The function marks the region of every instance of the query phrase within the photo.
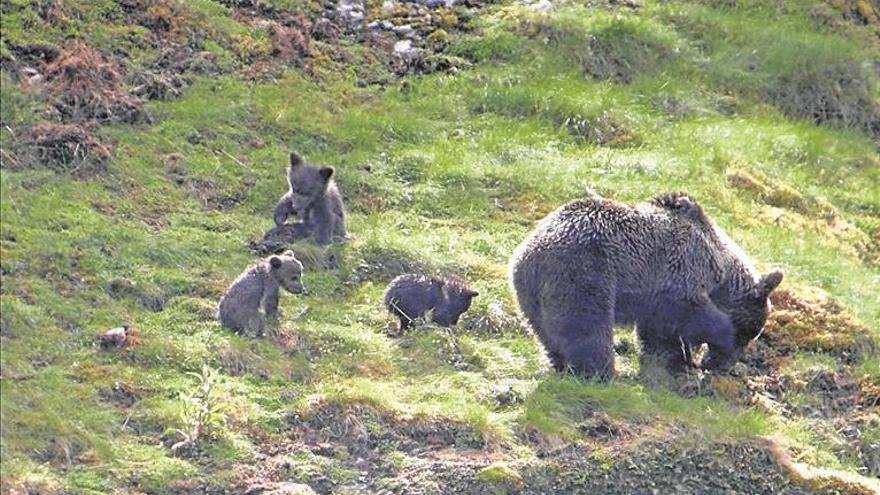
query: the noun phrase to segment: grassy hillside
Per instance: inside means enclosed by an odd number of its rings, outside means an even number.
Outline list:
[[[406,3],[367,1],[365,23],[384,20],[415,28],[410,52],[394,32],[347,24],[334,5],[296,0],[2,1],[0,223],[0,386],[2,493],[262,493],[280,481],[304,482],[320,493],[628,493],[637,492],[724,493],[869,493],[880,474],[880,306],[880,10],[865,1],[555,2],[551,5],[472,1],[432,10]],[[731,372],[670,376],[653,363],[640,363],[633,329],[615,332],[619,376],[607,385],[554,374],[515,309],[505,270],[512,250],[547,212],[589,192],[632,203],[669,190],[686,190],[765,269],[780,267],[787,273],[765,333]],[[285,189],[284,167],[289,150],[336,168],[353,239],[326,250],[304,241],[292,247],[306,265],[307,296],[282,295],[279,325],[264,339],[246,339],[221,328],[212,315],[223,290],[255,257],[245,246],[271,226],[271,209]],[[453,331],[426,325],[393,337],[380,301],[386,282],[404,271],[459,274],[481,293]],[[120,325],[130,326],[127,346],[107,349],[97,345],[98,335]]]

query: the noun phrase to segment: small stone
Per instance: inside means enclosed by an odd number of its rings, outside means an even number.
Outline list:
[[[415,50],[412,46],[412,42],[409,40],[402,40],[395,43],[394,48],[394,53],[402,55],[409,55],[415,52]]]
[[[122,347],[126,344],[128,335],[128,326],[122,326],[120,327],[116,327],[111,329],[99,336],[99,341],[102,348],[118,347]]]
[[[394,24],[390,21],[386,20],[382,20],[384,21],[381,21],[381,25],[384,30],[391,30],[394,28]]]
[[[747,376],[749,373],[749,368],[746,364],[741,362],[737,362],[730,370],[730,374],[738,377]]]
[[[338,38],[339,30],[337,26],[333,22],[326,18],[322,18],[315,22],[312,28],[311,33],[314,38],[321,40],[332,41]]]
[[[425,5],[429,8],[436,8],[446,6],[448,5],[447,0],[426,0]]]
[[[367,24],[367,28],[371,30],[377,30],[380,28],[380,24],[379,21],[374,21]]]
[[[530,6],[530,9],[540,12],[548,12],[552,10],[553,6],[549,0],[541,0],[536,3]]]
[[[315,491],[308,485],[300,483],[286,482],[281,482],[269,486],[263,493],[263,495],[317,495]]]
[[[403,37],[407,37],[411,35],[413,31],[412,25],[407,24],[405,25],[397,26],[392,28],[392,31],[399,36]]]
[[[395,6],[394,2],[391,0],[387,0],[382,4],[381,9],[384,14],[389,15],[393,14]]]

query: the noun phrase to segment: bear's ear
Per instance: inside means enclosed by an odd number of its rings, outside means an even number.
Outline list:
[[[758,284],[758,289],[762,297],[766,297],[780,284],[784,277],[782,270],[775,270],[762,276]]]
[[[468,289],[464,291],[464,296],[468,298],[473,298],[479,295],[479,292],[472,290]]]
[[[291,250],[287,250],[283,252],[282,255],[287,257],[291,257],[295,258],[295,255],[293,251]]]
[[[333,176],[334,172],[334,168],[332,167],[322,167],[319,171],[320,176],[326,181],[327,181]]]
[[[273,269],[279,269],[282,265],[282,261],[279,257],[275,256],[273,256],[269,259],[270,267]]]
[[[291,168],[298,166],[304,163],[304,159],[300,155],[295,152],[291,152],[289,155],[289,163]]]

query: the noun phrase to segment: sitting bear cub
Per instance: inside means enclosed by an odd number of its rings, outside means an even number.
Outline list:
[[[578,373],[606,378],[614,374],[613,324],[635,324],[645,352],[665,354],[675,360],[684,361],[690,347],[707,343],[709,351],[700,364],[705,370],[730,365],[739,357],[747,343],[760,334],[769,310],[768,295],[782,282],[783,274],[779,270],[760,276],[744,252],[704,212],[693,199],[682,192],[662,195],[633,207],[598,197],[571,202],[550,213],[516,249],[511,260],[511,278],[520,309],[542,342],[556,370],[571,368]]]
[[[305,290],[301,280],[303,266],[290,251],[281,255],[271,256],[248,268],[229,287],[219,302],[217,315],[223,326],[252,337],[263,335],[267,320],[273,320],[277,314],[279,298],[279,286],[294,294],[302,294]],[[258,313],[262,302],[265,315]]]
[[[340,194],[333,179],[334,171],[332,167],[323,167],[310,165],[298,154],[292,152],[289,156],[289,165],[287,171],[289,190],[278,202],[274,210],[273,217],[276,227],[267,232],[265,237],[284,235],[297,239],[312,234],[316,242],[323,245],[343,241],[346,236],[344,208]],[[298,214],[302,221],[290,225],[284,224],[291,214]]]
[[[413,274],[404,274],[393,279],[387,288],[384,298],[384,303],[389,311],[400,319],[400,331],[405,330],[411,326],[416,319],[425,315],[428,311],[432,311],[432,321],[439,325],[447,327],[457,324],[460,315],[469,309],[472,299],[479,293],[470,289],[462,282],[454,278],[448,278],[444,279]]]

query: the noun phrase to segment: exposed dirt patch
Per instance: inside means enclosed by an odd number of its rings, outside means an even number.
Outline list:
[[[58,58],[60,51],[56,46],[49,44],[36,44],[20,45],[15,43],[5,42],[13,58],[10,60],[2,60],[3,69],[9,69],[17,73],[28,76],[30,78],[38,75],[38,72],[33,68],[41,67],[54,61]],[[40,79],[34,79],[35,82]]]
[[[828,353],[846,364],[852,364],[861,356],[874,353],[875,349],[869,330],[843,310],[841,306],[832,300],[805,300],[786,290],[779,290],[770,295],[774,308],[767,322],[766,329],[762,338],[768,340],[769,345],[780,354],[789,354],[797,350],[815,351]]]
[[[94,119],[100,121],[119,121],[133,123],[148,119],[138,99],[129,95],[125,88],[121,69],[115,61],[81,41],[75,41],[54,60],[45,67],[43,89],[52,100],[65,121],[82,121]]]
[[[110,387],[99,390],[99,395],[103,401],[109,402],[124,408],[129,408],[141,399],[140,394],[130,385],[122,381],[116,381]]]
[[[317,403],[304,415],[292,414],[287,417],[289,427],[285,438],[264,438],[257,443],[263,447],[265,461],[253,466],[241,466],[238,474],[240,487],[251,487],[289,479],[307,483],[320,493],[334,493],[344,488],[369,493],[381,489],[380,480],[394,475],[401,469],[386,455],[391,451],[397,451],[416,458],[430,458],[451,450],[464,456],[485,447],[485,440],[467,424],[420,416],[412,417],[399,416],[365,405],[342,405],[327,403]],[[289,454],[306,452],[318,462],[341,462],[360,474],[343,488],[327,472],[295,465],[290,459]]]
[[[751,443],[735,444],[718,443],[692,448],[681,447],[671,443],[645,442],[632,447],[612,451],[607,459],[595,459],[595,451],[585,448],[572,448],[538,460],[507,462],[505,471],[510,475],[499,477],[480,476],[491,463],[491,459],[431,460],[417,465],[386,481],[386,485],[393,493],[466,493],[470,494],[525,493],[773,493],[789,494],[818,493],[791,485],[783,470],[777,466],[763,446]]]
[[[380,411],[368,406],[358,405],[342,407],[332,404],[325,404],[314,407],[305,417],[292,417],[289,422],[296,437],[308,443],[340,442],[352,453],[368,453],[382,446],[394,445],[400,451],[417,454],[448,447],[471,449],[484,447],[486,440],[468,424],[454,422],[449,420],[426,417],[396,417],[387,412]]]
[[[164,307],[166,301],[166,297],[154,288],[142,288],[130,280],[122,277],[112,278],[107,284],[106,291],[113,299],[119,300],[129,298],[136,300],[147,310],[153,312],[161,311]]]
[[[842,62],[812,71],[802,71],[785,76],[774,82],[765,91],[766,97],[784,113],[792,117],[808,119],[818,124],[827,124],[839,127],[860,129],[876,136],[880,135],[880,104],[873,95],[872,83],[859,65],[853,62]]]
[[[833,7],[842,14],[845,19],[855,24],[880,26],[880,6],[875,2],[868,0],[825,0],[825,3]]]
[[[297,16],[292,20],[291,25],[283,25],[278,23],[274,23],[271,28],[272,36],[271,40],[272,48],[272,55],[290,63],[301,65],[310,55],[309,35],[312,25],[302,16]]]
[[[643,141],[633,128],[631,121],[625,117],[608,111],[604,111],[600,114],[589,118],[578,115],[567,116],[561,123],[576,140],[606,146],[619,148],[637,146]]]
[[[827,437],[826,447],[858,463],[869,472],[873,469],[876,441],[863,438],[854,432],[862,431],[865,424],[880,420],[880,386],[870,377],[855,377],[850,367],[861,359],[876,354],[875,344],[868,330],[833,301],[803,298],[787,290],[779,290],[770,295],[774,308],[767,322],[763,335],[749,346],[742,361],[727,374],[709,375],[700,389],[742,406],[751,405],[775,415],[803,420],[812,425],[823,438]],[[821,364],[793,365],[795,359],[805,354],[824,356]]]
[[[79,177],[87,177],[106,172],[106,162],[111,156],[109,144],[105,142],[95,134],[93,126],[74,124],[63,124],[48,122],[43,122],[33,127],[25,140],[30,149],[33,162],[42,164],[57,172],[70,174]]]

